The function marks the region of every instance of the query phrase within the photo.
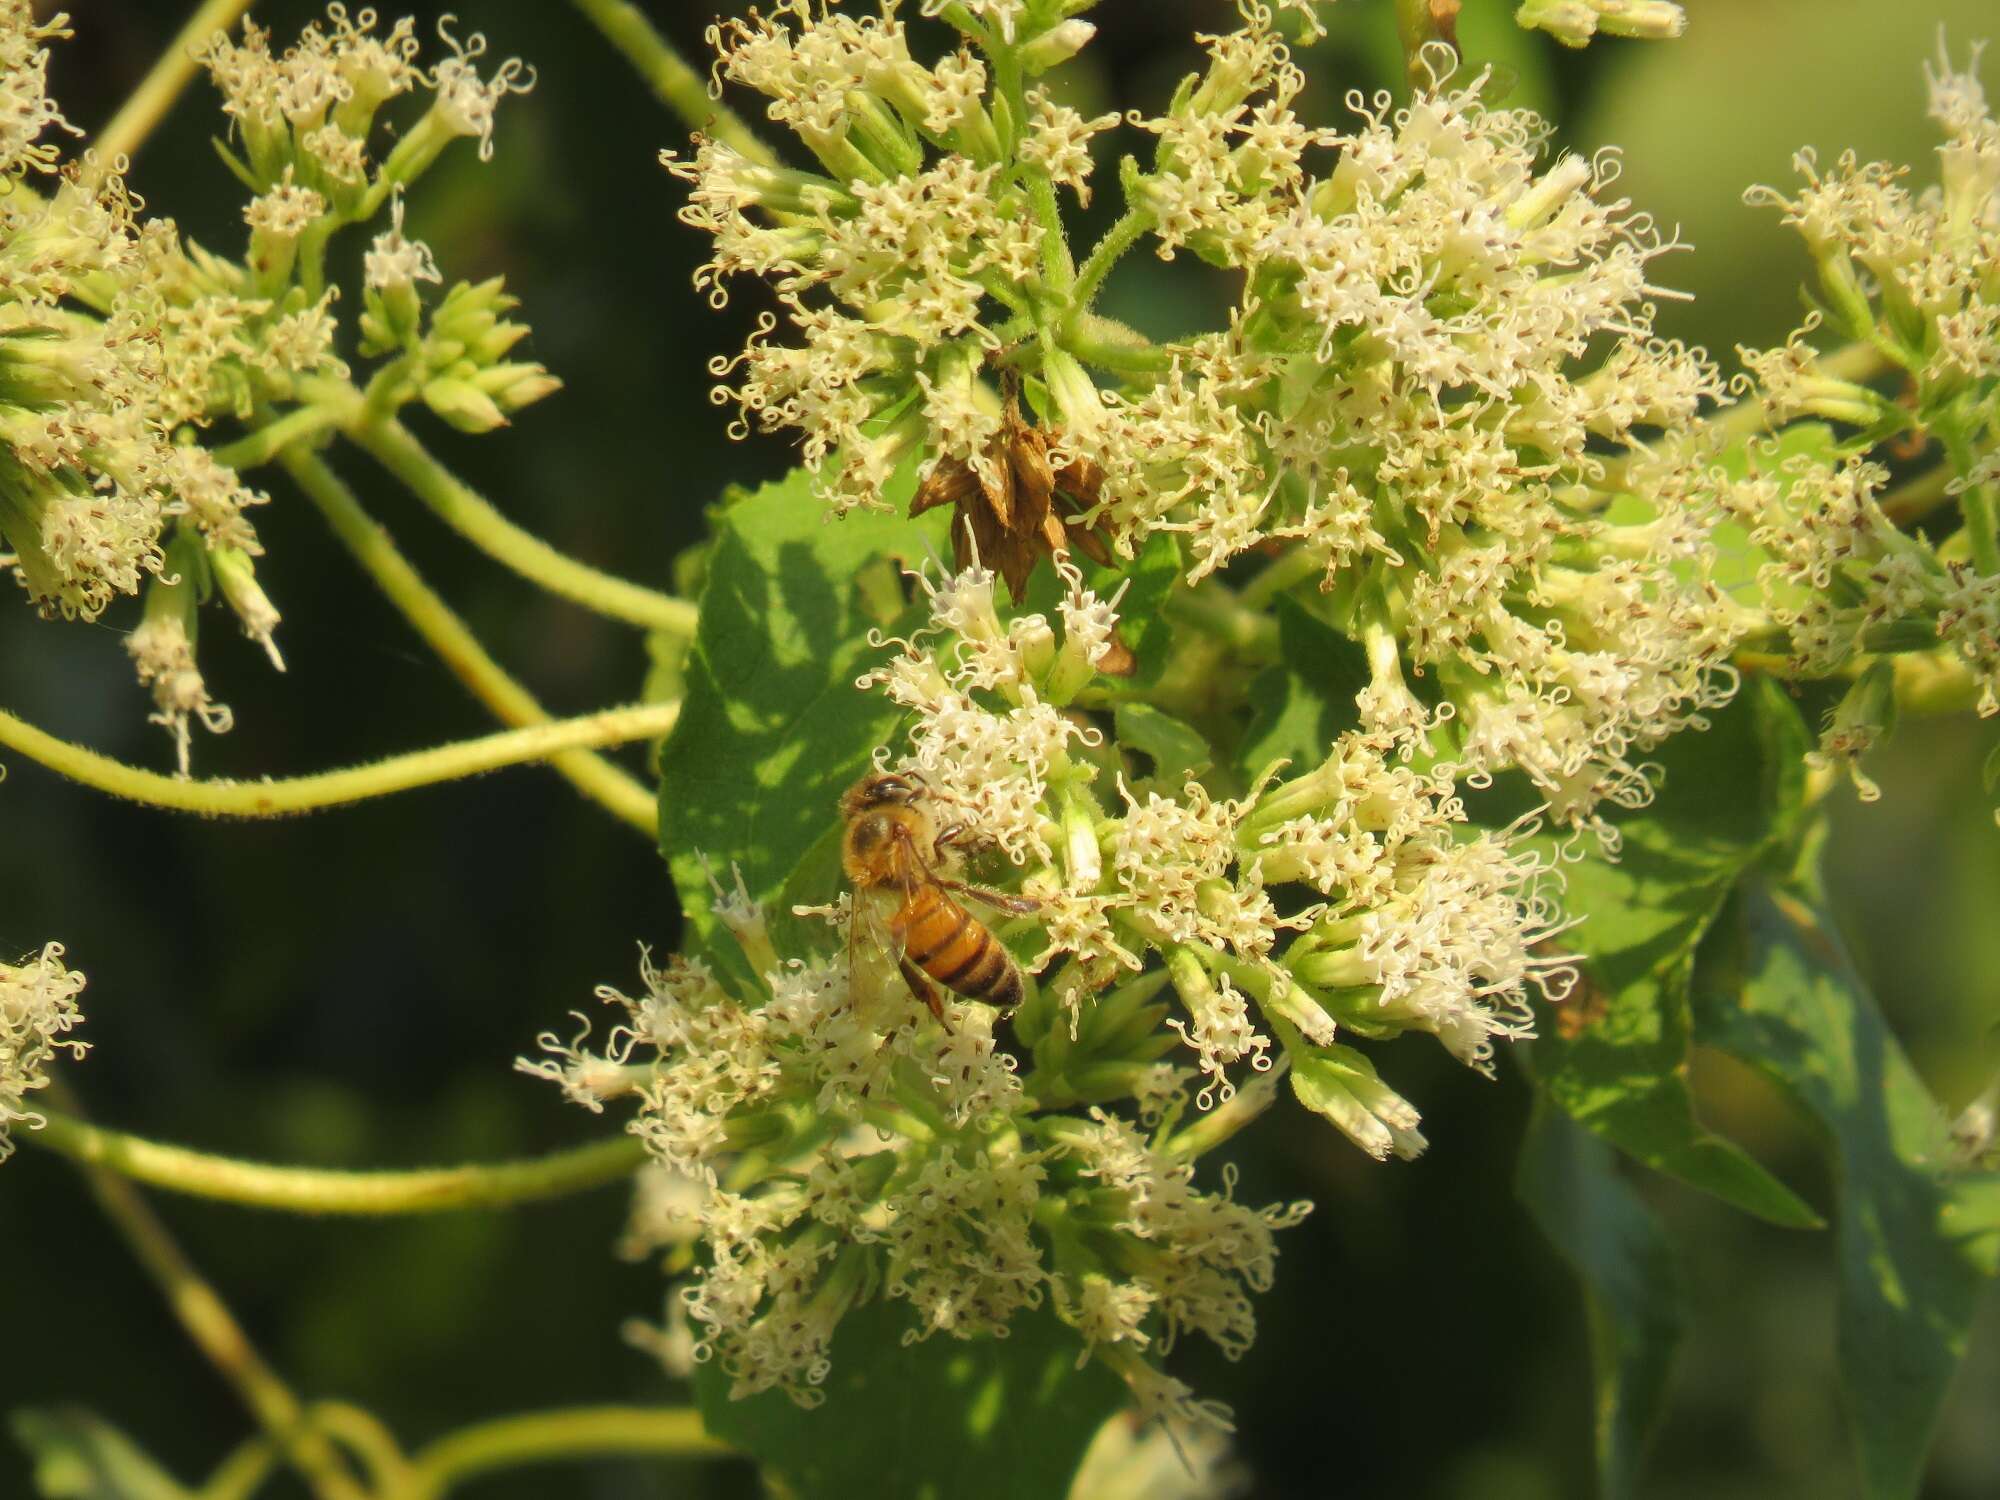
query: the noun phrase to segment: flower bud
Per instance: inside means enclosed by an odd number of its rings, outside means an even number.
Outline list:
[[[1860,769],[1860,758],[1892,731],[1895,717],[1894,662],[1880,657],[1862,672],[1830,714],[1816,749],[1804,756],[1808,766],[1831,773],[1846,770],[1862,802],[1879,800],[1881,788]]]
[[[274,632],[282,617],[257,582],[251,557],[239,548],[223,546],[210,548],[208,560],[214,579],[225,599],[236,614],[246,635],[263,646],[275,670],[284,671],[284,662],[274,640]]]
[[[1681,36],[1687,21],[1682,6],[1663,0],[1527,0],[1517,9],[1516,20],[1521,27],[1546,31],[1566,46],[1583,48],[1599,30],[1609,35],[1646,39],[1667,39]]]
[[[466,377],[478,374],[461,365],[454,367],[454,374],[434,377],[422,385],[421,396],[426,405],[443,420],[459,430],[473,434],[489,432],[507,424],[506,416],[494,399]]]
[[[478,389],[490,396],[504,413],[513,413],[561,389],[562,381],[537,363],[511,363],[492,366],[479,372],[472,382]]]
[[[189,774],[191,720],[199,720],[210,733],[225,733],[234,725],[229,707],[212,701],[195,658],[198,603],[207,582],[207,556],[198,542],[184,534],[175,537],[166,550],[164,568],[146,587],[143,619],[124,642],[141,684],[151,688],[156,710],[148,720],[166,729],[174,741],[179,775]]]
[[[1386,1160],[1391,1153],[1411,1160],[1425,1149],[1428,1143],[1418,1129],[1420,1114],[1412,1105],[1380,1080],[1372,1063],[1361,1053],[1345,1046],[1317,1047],[1300,1044],[1288,1049],[1292,1062],[1292,1087],[1300,1102],[1325,1117],[1376,1160]]]
[[[1018,55],[1022,66],[1029,75],[1038,75],[1073,58],[1092,40],[1097,30],[1093,23],[1074,18],[1062,22],[1033,38],[1021,48]]]

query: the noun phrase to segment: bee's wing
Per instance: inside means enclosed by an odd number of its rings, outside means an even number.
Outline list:
[[[881,994],[901,954],[901,945],[890,932],[885,904],[894,898],[893,893],[880,890],[858,889],[852,892],[847,932],[847,950],[850,993],[871,996]]]

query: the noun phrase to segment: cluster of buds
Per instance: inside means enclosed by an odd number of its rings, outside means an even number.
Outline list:
[[[442,280],[427,245],[404,237],[401,204],[397,202],[391,228],[375,240],[364,261],[365,285],[359,351],[364,357],[396,356],[395,377],[398,387],[411,390],[439,417],[463,432],[484,433],[506,425],[510,414],[558,390],[562,382],[539,363],[508,360],[507,355],[531,330],[505,316],[519,301],[504,292],[502,278],[453,285],[426,317],[418,283]]]
[[[1089,186],[1089,136],[1118,122],[1069,117],[1033,92],[1015,109],[999,82],[1034,45],[971,27],[995,77],[968,51],[927,70],[911,62],[900,21],[819,14],[796,0],[778,18],[719,30],[720,76],[761,89],[821,158],[825,175],[764,167],[712,141],[674,169],[696,185],[685,218],[717,239],[702,280],[740,272],[768,278],[790,312],[796,345],[754,337],[723,396],[765,428],[797,428],[836,505],[871,502],[904,455],[980,472],[1023,445],[995,441],[1012,411],[996,392],[1016,371],[1045,428],[1039,450],[1071,476],[1072,539],[1100,538],[1127,557],[1156,531],[1184,537],[1192,583],[1251,550],[1299,550],[1320,574],[1334,623],[1370,649],[1362,728],[1477,775],[1524,770],[1561,823],[1608,832],[1598,808],[1645,800],[1641,754],[1726,700],[1735,687],[1726,659],[1742,620],[1705,573],[1716,477],[1681,435],[1722,385],[1703,352],[1654,337],[1648,264],[1667,249],[1646,218],[1606,195],[1615,160],[1538,162],[1547,127],[1531,114],[1483,104],[1484,75],[1453,85],[1449,50],[1434,49],[1431,85],[1406,109],[1356,96],[1353,133],[1307,128],[1292,109],[1305,83],[1265,6],[1245,0],[1239,29],[1204,39],[1209,66],[1178,89],[1165,114],[1131,122],[1157,139],[1151,171],[1126,161],[1127,218],[1080,272],[1065,247],[1054,186]],[[1155,346],[1088,309],[1126,232],[1169,258],[1184,249],[1239,276],[1241,296],[1225,329]],[[1310,164],[1320,150],[1340,153],[1325,176]]]
[[[17,1121],[32,1128],[42,1122],[26,1105],[26,1095],[48,1085],[47,1065],[63,1051],[80,1058],[88,1045],[67,1035],[83,1020],[75,1000],[85,985],[85,977],[62,964],[63,946],[52,942],[17,966],[0,963],[0,1161],[12,1153],[8,1127]]]
[[[1805,182],[1794,196],[1753,188],[1748,199],[1776,205],[1801,233],[1815,261],[1821,305],[1781,348],[1741,352],[1750,373],[1742,382],[1775,423],[1808,417],[1835,425],[1832,454],[1798,451],[1729,487],[1725,502],[1771,556],[1761,573],[1768,629],[1799,675],[1853,674],[1854,683],[1831,717],[1816,755],[1828,765],[1848,766],[1887,730],[1895,699],[1888,657],[1932,652],[1970,675],[1981,714],[2000,712],[2000,364],[2000,130],[1975,74],[1956,70],[1943,53],[1928,74],[1931,115],[1944,133],[1938,185],[1915,194],[1903,185],[1904,169],[1844,155],[1824,173],[1809,150],[1795,158]],[[1807,339],[1824,325],[1876,353],[1903,387],[1888,394],[1821,359]],[[1928,453],[1934,466],[1892,486],[1892,471]],[[1956,498],[1960,513],[1956,530],[1938,524],[1933,513]],[[1864,797],[1874,789],[1855,769]]]

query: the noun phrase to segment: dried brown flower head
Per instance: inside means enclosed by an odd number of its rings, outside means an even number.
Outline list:
[[[1103,471],[1091,460],[1076,456],[1057,468],[1050,455],[1061,456],[1061,430],[1029,424],[1020,410],[1017,390],[1010,380],[1001,430],[987,443],[983,465],[957,458],[941,459],[918,488],[909,512],[912,517],[942,505],[954,506],[952,530],[955,569],[963,570],[975,557],[1005,579],[1010,596],[1019,603],[1039,555],[1066,556],[1072,543],[1094,562],[1109,566],[1111,557],[1103,536],[1082,519],[1096,504],[1103,481]]]

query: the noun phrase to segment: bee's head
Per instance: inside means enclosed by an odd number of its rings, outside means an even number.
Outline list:
[[[922,777],[912,772],[875,772],[865,776],[851,787],[842,799],[843,812],[849,817],[885,806],[905,806],[913,804],[928,794]]]

